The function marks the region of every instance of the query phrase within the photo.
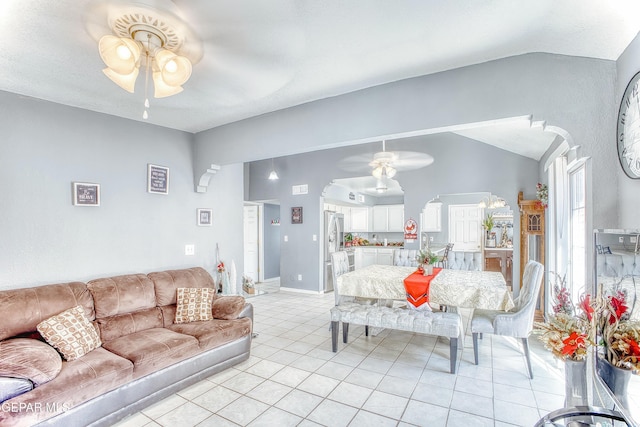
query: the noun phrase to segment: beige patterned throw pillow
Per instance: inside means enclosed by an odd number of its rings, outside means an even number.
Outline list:
[[[175,318],[174,322],[178,324],[199,321],[212,320],[212,305],[214,294],[214,288],[177,288],[177,301]]]
[[[84,310],[81,306],[76,306],[41,322],[37,326],[37,330],[49,344],[57,349],[67,361],[72,361],[77,359],[96,348],[100,347],[102,343],[97,331],[86,316]]]

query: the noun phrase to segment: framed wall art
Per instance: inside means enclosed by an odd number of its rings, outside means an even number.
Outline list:
[[[72,189],[73,205],[78,206],[100,206],[100,185],[95,183],[73,182],[72,185]]]
[[[292,224],[302,224],[303,222],[303,208],[301,207],[292,207],[291,210],[292,214],[291,218]]]
[[[200,208],[198,209],[197,210],[197,225],[200,226],[212,226],[212,209],[208,209]]]
[[[148,164],[148,186],[147,190],[149,193],[162,194],[167,195],[169,191],[169,168],[167,167],[152,164]]]

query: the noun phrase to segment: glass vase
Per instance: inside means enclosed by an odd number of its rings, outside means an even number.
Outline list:
[[[565,362],[565,407],[588,406],[587,381],[587,373],[586,360],[576,361],[568,359]]]

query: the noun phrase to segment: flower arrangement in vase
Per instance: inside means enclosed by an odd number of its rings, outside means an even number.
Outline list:
[[[556,278],[553,288],[553,314],[549,315],[544,322],[535,322],[534,333],[540,335],[539,338],[544,344],[547,349],[551,350],[554,356],[561,360],[584,361],[588,353],[588,346],[593,343],[592,336],[591,319],[592,309],[589,303],[589,296],[581,297],[577,310],[572,301],[566,285],[566,278],[552,272]]]
[[[628,303],[628,296],[626,290],[618,289],[608,294],[601,292],[592,305],[594,311],[600,314],[594,317],[595,331],[600,338],[599,344],[603,349],[602,353],[605,360],[615,367],[630,370],[640,374],[640,321],[631,319],[631,308]]]
[[[425,275],[429,275],[433,274],[433,265],[439,261],[439,256],[432,252],[427,248],[426,249],[420,250],[416,256],[416,260],[422,268]]]
[[[589,296],[584,296],[580,299],[577,309],[573,304],[570,293],[566,286],[566,276],[561,277],[556,273],[550,273],[555,275],[555,282],[553,286],[553,313],[547,317],[545,322],[535,322],[534,332],[555,357],[564,362],[565,378],[565,407],[583,406],[588,404],[586,359],[589,353],[589,347],[593,344],[592,333],[592,308],[589,303]]]

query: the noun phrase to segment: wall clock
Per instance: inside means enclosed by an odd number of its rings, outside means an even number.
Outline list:
[[[617,128],[617,143],[618,157],[622,168],[629,177],[635,179],[640,179],[640,71],[631,80],[627,86],[621,101],[618,117]]]

